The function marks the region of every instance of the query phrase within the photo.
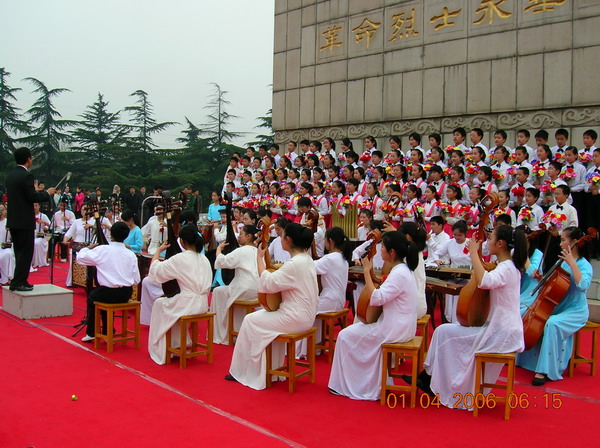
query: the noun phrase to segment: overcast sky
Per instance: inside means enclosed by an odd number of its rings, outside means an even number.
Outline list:
[[[204,123],[207,111],[203,110],[211,91],[210,82],[216,82],[229,93],[230,113],[240,116],[232,125],[232,130],[248,132],[246,136],[236,141],[239,145],[252,140],[258,132],[256,117],[265,115],[272,105],[271,87],[272,75],[274,0],[0,0],[0,14],[3,19],[0,34],[0,65],[12,74],[8,81],[12,87],[21,87],[17,104],[24,112],[36,97],[31,95],[32,85],[21,80],[26,77],[35,77],[51,88],[64,87],[73,91],[59,96],[56,105],[64,118],[75,119],[96,99],[98,91],[102,93],[112,112],[134,103],[129,94],[140,88],[148,93],[158,121],[185,122],[185,115],[196,124]],[[154,138],[159,147],[174,147],[182,126],[173,126]]]

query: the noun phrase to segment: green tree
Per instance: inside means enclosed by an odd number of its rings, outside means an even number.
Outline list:
[[[177,123],[173,122],[157,122],[153,117],[154,112],[152,104],[148,101],[148,94],[142,90],[137,90],[129,95],[137,98],[136,105],[126,107],[125,110],[131,112],[133,124],[127,127],[137,135],[127,138],[129,147],[128,156],[123,162],[143,176],[162,171],[162,164],[160,156],[154,150],[156,146],[153,141],[152,136],[166,129],[170,126]]]
[[[226,98],[228,91],[223,91],[218,84],[212,83],[215,89],[214,93],[210,95],[209,102],[205,108],[209,111],[207,123],[204,126],[203,134],[207,136],[213,149],[217,150],[223,148],[226,143],[230,143],[234,139],[243,136],[244,133],[228,130],[231,120],[240,117],[228,113],[227,108],[231,103]]]
[[[60,119],[61,115],[54,106],[53,101],[58,95],[71,90],[63,88],[48,89],[44,83],[32,77],[24,78],[36,87],[33,92],[40,95],[31,108],[27,110],[28,122],[32,129],[31,134],[19,140],[32,146],[32,152],[37,159],[45,161],[40,168],[42,174],[49,177],[49,180],[55,180],[63,170],[61,166],[61,156],[60,152],[61,144],[70,142],[70,136],[63,131],[74,125],[76,121]]]
[[[272,109],[270,109],[265,116],[257,117],[259,123],[256,128],[266,129],[267,134],[260,134],[255,136],[255,141],[247,143],[248,146],[256,146],[264,144],[268,146],[274,143],[274,133],[272,127]]]

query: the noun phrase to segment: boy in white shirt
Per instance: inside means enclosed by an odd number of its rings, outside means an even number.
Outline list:
[[[579,223],[576,209],[567,202],[567,200],[570,194],[570,188],[566,185],[558,185],[554,192],[555,204],[550,207],[549,211],[566,215],[566,220],[562,224],[562,228],[566,228],[572,226],[577,227]]]
[[[433,261],[434,255],[446,242],[450,240],[450,236],[444,230],[444,219],[440,216],[433,216],[430,220],[430,225],[431,229],[427,236],[427,244],[426,242],[428,258],[426,265],[436,266],[435,262]]]

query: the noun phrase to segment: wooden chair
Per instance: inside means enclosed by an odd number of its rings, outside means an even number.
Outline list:
[[[507,390],[505,396],[485,397],[486,401],[491,398],[497,403],[504,403],[505,407],[504,419],[509,421],[510,415],[510,406],[509,401],[514,389],[515,363],[516,357],[516,353],[475,353],[476,365],[475,385],[473,403],[473,416],[477,418],[479,409],[478,402],[478,396],[484,396],[484,388]],[[485,363],[498,363],[507,365],[507,381],[505,385],[501,385],[493,383],[485,383]]]
[[[347,317],[349,310],[348,308],[344,308],[343,310],[335,312],[321,313],[317,314],[316,319],[322,321],[321,334],[321,340],[315,344],[315,349],[322,349],[323,351],[327,351],[327,362],[331,363],[333,358],[335,347],[336,338],[335,337],[335,325],[337,320],[341,321],[341,329],[345,328],[347,323]]]
[[[240,333],[234,330],[234,310],[237,308],[241,308],[245,310],[246,315],[254,312],[256,308],[260,306],[259,300],[255,299],[257,300],[237,301],[233,302],[229,309],[228,316],[228,326],[229,330],[228,344],[233,347],[234,343],[234,338]]]
[[[421,360],[423,341],[423,336],[416,336],[411,340],[404,343],[390,343],[382,344],[382,377],[380,405],[386,405],[387,393],[394,391],[407,391],[411,393],[411,408],[414,408],[416,404],[417,388],[417,377],[421,370],[422,358]],[[394,378],[400,377],[400,374],[392,371],[394,365],[393,358],[394,354],[398,358],[407,359],[411,359],[412,363],[412,381],[411,385],[390,385],[386,384],[388,375]]]
[[[171,353],[180,357],[180,369],[186,368],[187,359],[203,355],[207,355],[207,361],[210,365],[213,361],[213,343],[214,321],[214,313],[181,316],[175,324],[180,326],[180,340],[178,348],[171,348],[172,328],[167,331],[166,336],[166,364],[170,364],[171,360]],[[206,343],[202,343],[198,342],[199,330],[198,332],[199,322],[207,321],[207,338]],[[189,350],[187,346],[188,326],[191,327],[191,334],[192,344]]]
[[[429,325],[431,318],[430,314],[425,314],[424,316],[417,320],[417,330],[424,340],[423,343],[423,359],[428,350],[429,346]]]
[[[578,364],[590,364],[590,375],[595,377],[596,373],[598,350],[598,331],[600,327],[600,324],[588,321],[585,326],[578,330],[575,334],[572,354],[569,362],[568,371],[568,376],[572,378],[574,371]],[[592,339],[591,354],[589,358],[582,355],[580,349],[580,340],[582,335],[587,332],[591,333]]]
[[[266,380],[266,387],[269,388],[272,384],[272,375],[282,376],[288,379],[289,394],[295,392],[296,379],[309,374],[309,380],[312,385],[315,381],[315,338],[316,328],[314,327],[304,333],[292,334],[281,334],[272,342],[284,342],[287,346],[287,350],[286,357],[287,361],[284,365],[277,368],[272,368],[272,343],[267,346],[266,351],[266,361],[267,365]],[[296,360],[296,343],[307,337],[307,361]],[[307,369],[299,373],[296,372],[297,365]]]
[[[124,345],[128,340],[134,340],[135,344],[135,348],[140,349],[140,301],[129,301],[129,302],[113,304],[98,302],[94,302],[95,310],[95,322],[94,335],[95,333],[94,347],[99,349],[100,340],[105,340],[107,344],[107,352],[112,354],[114,344],[121,341]],[[122,312],[122,327],[120,333],[114,333],[114,313],[118,311]],[[107,312],[107,334],[102,334],[101,329],[101,311]],[[128,319],[130,312],[134,318],[134,330],[128,329]]]

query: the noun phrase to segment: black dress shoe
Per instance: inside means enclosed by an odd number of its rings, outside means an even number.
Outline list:
[[[228,381],[237,382],[237,379],[230,374],[228,374],[223,378]]]
[[[20,285],[18,286],[13,285],[9,286],[9,288],[10,291],[26,292],[31,291],[33,290],[33,286]]]
[[[32,287],[35,286],[31,284],[27,282],[26,282],[24,285],[28,287],[34,288]]]
[[[547,375],[544,374],[544,376],[542,378],[536,377],[533,378],[532,383],[533,386],[544,386],[547,381],[548,380]]]

